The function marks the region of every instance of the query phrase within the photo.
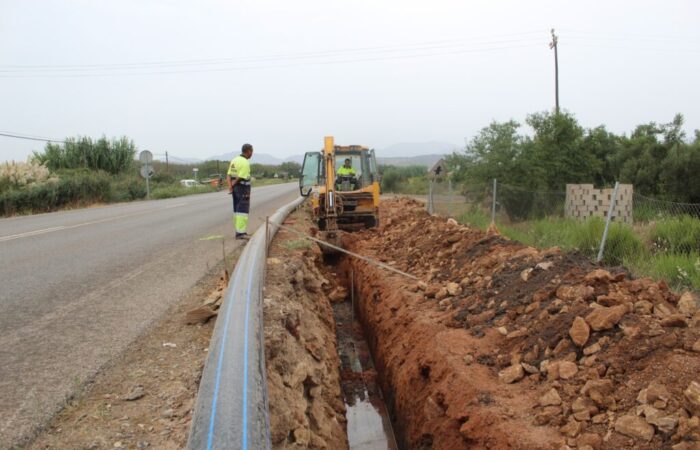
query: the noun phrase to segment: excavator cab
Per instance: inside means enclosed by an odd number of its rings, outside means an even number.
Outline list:
[[[300,191],[302,196],[311,196],[314,216],[320,231],[349,230],[378,226],[379,183],[380,177],[374,151],[360,145],[340,146],[334,145],[333,137],[326,137],[323,151],[305,153],[300,182]],[[349,160],[349,168],[345,160]]]

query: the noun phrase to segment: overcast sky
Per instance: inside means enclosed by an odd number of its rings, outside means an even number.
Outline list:
[[[561,106],[575,114],[583,126],[607,125],[614,132],[628,132],[639,122],[669,122],[677,111],[685,115],[687,132],[700,127],[700,2],[692,0],[634,1],[355,0],[351,1],[261,0],[212,1],[78,0],[0,0],[0,131],[60,139],[73,135],[131,137],[141,149],[199,158],[238,150],[243,142],[251,142],[259,152],[283,156],[321,149],[323,135],[336,135],[336,142],[364,144],[378,149],[400,142],[440,141],[461,145],[492,120],[524,119],[528,113],[552,109],[554,102],[553,52],[548,47],[552,27],[559,36],[560,90]],[[0,159],[23,159],[44,144],[0,137]]]

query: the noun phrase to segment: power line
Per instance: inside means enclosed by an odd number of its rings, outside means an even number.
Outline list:
[[[440,44],[436,42],[405,47],[380,47],[372,48],[368,51],[352,50],[276,56],[251,59],[221,59],[146,63],[123,65],[58,66],[0,66],[0,78],[35,78],[39,77],[62,78],[147,75],[210,72],[223,72],[314,65],[322,65],[417,58],[470,53],[483,53],[536,46],[541,40],[536,37],[522,37],[517,39],[484,41],[467,45],[450,41]]]
[[[178,60],[130,63],[84,64],[60,65],[0,65],[0,71],[35,70],[87,70],[110,69],[136,69],[179,66],[261,62],[322,57],[342,56],[346,54],[361,53],[378,53],[402,51],[421,50],[458,46],[468,44],[477,45],[500,44],[505,43],[520,42],[524,39],[536,39],[535,34],[539,34],[539,31],[530,31],[528,32],[514,33],[494,36],[439,40],[431,41],[370,47],[348,48],[302,52],[287,54],[282,53],[255,57],[220,58],[204,59]],[[519,37],[518,39],[500,40],[504,38]]]
[[[12,138],[29,140],[47,142],[57,143],[61,143],[65,144],[68,142],[58,139],[54,139],[38,137],[23,135],[16,133],[4,132],[0,132],[0,136]]]
[[[538,47],[537,43],[515,45],[477,49],[466,49],[451,51],[398,55],[379,57],[371,57],[325,61],[311,61],[285,64],[244,66],[234,67],[220,67],[196,69],[147,71],[147,72],[140,71],[109,73],[100,72],[96,73],[58,74],[52,73],[4,74],[0,74],[0,78],[79,78],[125,76],[160,75],[194,73],[229,72],[294,67],[313,65],[324,65],[341,64],[376,61],[384,61],[453,55],[476,53],[488,53],[505,50]]]

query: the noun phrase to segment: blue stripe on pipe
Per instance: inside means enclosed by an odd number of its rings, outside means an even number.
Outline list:
[[[215,420],[216,414],[221,374],[222,370],[223,358],[229,322],[232,301],[228,301],[224,325],[223,336],[221,340],[221,344],[219,356],[217,363],[215,383],[212,401],[211,412],[206,449],[211,450],[213,444]],[[241,272],[237,272],[237,276],[231,285],[233,288]],[[232,300],[233,295],[231,295]]]
[[[247,430],[248,432],[247,416],[248,372],[248,340],[249,318],[249,312],[253,272],[253,270],[250,270],[247,290],[246,293],[246,306],[244,332],[244,357],[243,380],[243,413],[242,448],[247,450]],[[251,267],[256,267],[257,257],[257,253]]]

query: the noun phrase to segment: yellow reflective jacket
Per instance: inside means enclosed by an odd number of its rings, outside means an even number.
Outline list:
[[[250,180],[250,163],[248,159],[241,155],[239,155],[230,162],[229,168],[227,173],[230,177],[234,178],[238,177],[244,180]]]
[[[344,176],[353,175],[353,177],[356,173],[354,169],[355,168],[349,167],[351,168],[345,168],[347,167],[343,166],[337,171],[338,176]]]

